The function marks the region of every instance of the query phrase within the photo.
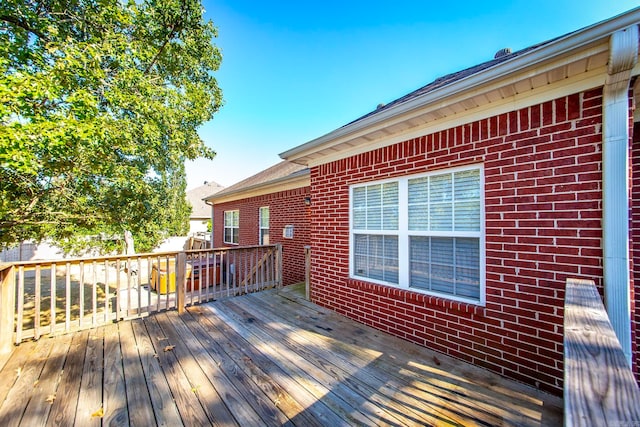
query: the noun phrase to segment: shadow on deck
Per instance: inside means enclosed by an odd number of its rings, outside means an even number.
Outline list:
[[[171,311],[75,333],[25,343],[16,348],[0,373],[0,426],[65,425],[240,425],[245,426],[268,425],[389,425],[394,426],[417,425],[562,425],[562,400],[481,369],[364,326],[303,300],[300,287],[288,287],[279,292],[272,290],[190,307],[182,316]]]

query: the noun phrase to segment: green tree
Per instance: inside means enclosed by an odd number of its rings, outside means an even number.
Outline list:
[[[212,40],[217,34],[212,22],[204,20],[202,4],[197,0],[3,0],[0,6],[0,245],[8,245],[27,239],[52,238],[64,243],[69,250],[99,245],[106,250],[115,249],[113,241],[87,238],[98,235],[121,235],[126,228],[133,233],[137,250],[148,250],[167,234],[183,232],[187,229],[190,210],[185,193],[184,159],[211,158],[216,154],[198,137],[197,128],[212,117],[221,105],[221,94],[213,73],[219,66],[222,56]]]

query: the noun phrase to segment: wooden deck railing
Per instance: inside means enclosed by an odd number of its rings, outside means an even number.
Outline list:
[[[566,282],[564,336],[564,396],[565,418],[564,422],[566,426],[640,426],[640,391],[607,315],[601,299],[593,281],[588,280],[570,279]]]
[[[305,260],[305,298],[310,301],[311,272],[311,246],[304,246]]]
[[[37,339],[44,335],[89,328],[118,320],[145,316],[153,312],[171,309],[183,310],[185,306],[251,292],[282,285],[281,245],[191,250],[187,251],[41,261],[18,262],[0,266],[0,353],[10,351],[13,345],[30,338]]]
[[[12,341],[14,321],[15,293],[15,266],[8,264],[6,265],[0,265],[0,355],[9,353],[12,349]],[[3,309],[3,307],[9,307],[12,309]]]

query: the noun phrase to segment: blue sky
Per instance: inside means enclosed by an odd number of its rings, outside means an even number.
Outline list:
[[[450,2],[414,1],[352,1],[346,0],[300,1],[203,0],[207,16],[220,31],[215,43],[222,50],[223,62],[216,75],[224,97],[224,105],[211,121],[200,128],[199,132],[205,143],[218,153],[215,159],[186,162],[188,190],[213,180],[226,187],[280,161],[279,153],[323,135],[375,109],[376,105],[389,102],[426,84],[438,77],[489,60],[501,48],[508,47],[517,50],[564,34],[612,17],[640,5],[638,1],[619,0],[465,1]]]

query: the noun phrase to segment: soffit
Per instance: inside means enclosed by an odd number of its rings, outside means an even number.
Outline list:
[[[205,200],[213,204],[218,204],[245,199],[247,198],[261,196],[278,192],[291,190],[310,186],[310,179],[309,170],[307,169],[290,176],[273,180],[269,182],[249,187],[239,189],[233,192],[222,194],[221,193],[213,195]]]
[[[581,53],[558,58],[553,62],[528,68],[518,73],[496,81],[480,84],[467,91],[451,94],[408,109],[398,114],[340,136],[312,150],[300,153],[297,158],[288,158],[288,160],[311,166],[340,158],[340,154],[351,155],[357,147],[366,146],[369,150],[371,144],[416,130],[437,131],[436,125],[440,123],[451,123],[451,118],[468,116],[470,113],[484,111],[486,118],[497,113],[492,109],[506,106],[506,112],[520,99],[530,98],[531,104],[547,100],[534,95],[545,93],[549,99],[558,96],[560,87],[565,86],[588,75],[594,71],[602,71],[600,81],[589,83],[596,87],[604,83],[608,53],[608,43],[604,42],[593,46]],[[395,143],[396,137],[388,143]]]

